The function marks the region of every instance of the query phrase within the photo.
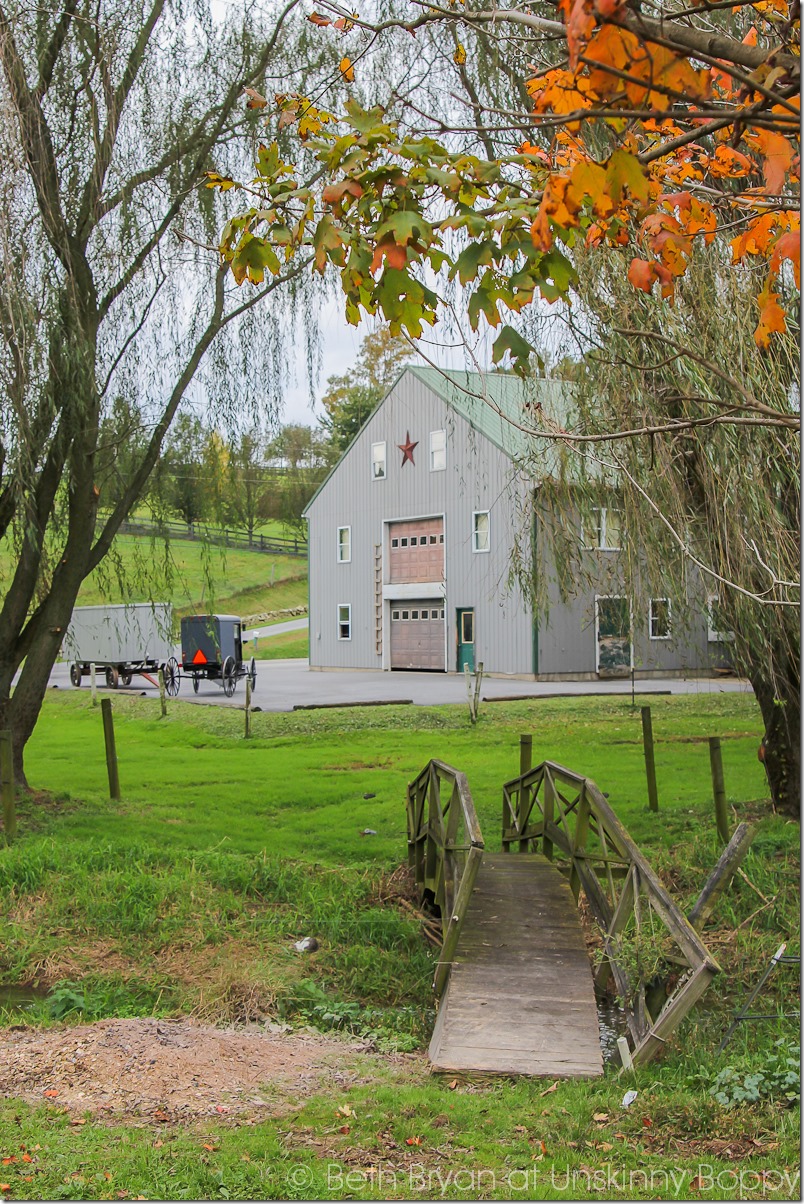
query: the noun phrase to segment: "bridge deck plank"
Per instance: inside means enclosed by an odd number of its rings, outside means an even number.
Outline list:
[[[440,1005],[429,1053],[434,1068],[443,1071],[471,1071],[532,1076],[593,1077],[602,1074],[603,1066],[591,969],[575,902],[567,881],[545,857],[532,854],[485,855],[470,902],[446,991]]]

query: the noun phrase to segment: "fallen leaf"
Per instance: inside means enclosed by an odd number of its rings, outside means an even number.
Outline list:
[[[231,1110],[228,1106],[218,1105],[216,1107],[216,1112],[223,1114],[227,1113]]]
[[[6,1184],[0,1183],[0,1191],[5,1192],[11,1190],[11,1184]]]
[[[157,1139],[153,1144],[154,1148],[161,1148],[164,1144],[165,1143],[161,1139]]]
[[[48,1098],[56,1098],[59,1093],[57,1090],[51,1089],[47,1089],[43,1091],[43,1095]]]
[[[458,1080],[454,1078],[448,1085],[448,1089],[455,1090],[458,1086]]]
[[[2,1165],[8,1165],[17,1162],[16,1156],[12,1155],[13,1156],[2,1157]]]
[[[644,1127],[652,1127],[652,1120],[647,1117],[642,1117],[642,1123]]]
[[[544,1097],[548,1094],[555,1092],[558,1088],[560,1082],[555,1081],[546,1089],[540,1093],[540,1097]]]
[[[691,1181],[689,1186],[691,1191],[700,1191],[703,1185],[703,1181],[701,1177],[696,1175]]]
[[[71,1125],[75,1127],[78,1126],[82,1126],[86,1124],[86,1118],[79,1118],[71,1121]]]
[[[419,1136],[413,1136],[405,1139],[407,1145],[412,1146],[422,1146],[422,1138]]]
[[[209,1143],[203,1143],[203,1149],[211,1152],[216,1150],[218,1147],[213,1144]]]
[[[353,1109],[348,1104],[344,1104],[337,1109],[336,1115],[341,1115],[347,1117],[353,1117],[356,1115]]]
[[[593,1120],[598,1123],[606,1122],[609,1118],[609,1114],[605,1113],[595,1113],[593,1116]]]
[[[339,1133],[347,1136],[350,1132],[350,1126],[344,1125],[339,1128]]]
[[[526,1127],[522,1125],[518,1125],[514,1127],[514,1131],[522,1133],[527,1131]]]
[[[22,1155],[22,1162],[32,1163],[33,1159],[31,1155],[27,1153]]]

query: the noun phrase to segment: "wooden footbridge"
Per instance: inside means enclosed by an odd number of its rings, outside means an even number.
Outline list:
[[[502,853],[487,854],[466,776],[448,765],[432,759],[408,788],[408,858],[423,896],[441,914],[442,944],[433,985],[440,1004],[428,1055],[436,1070],[538,1076],[592,1077],[603,1072],[596,1002],[612,982],[625,1011],[634,1065],[654,1057],[720,968],[638,849],[593,781],[549,761],[525,771],[502,787]],[[600,931],[594,976],[577,905],[581,894]]]

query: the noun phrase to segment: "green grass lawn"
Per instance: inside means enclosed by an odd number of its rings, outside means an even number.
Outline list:
[[[423,1060],[368,1060],[368,1078],[335,1096],[315,1092],[283,1116],[236,1128],[219,1119],[159,1131],[89,1118],[78,1129],[65,1114],[11,1100],[0,1104],[2,1156],[38,1145],[35,1176],[28,1164],[2,1167],[10,1198],[329,1198],[735,1198],[734,1170],[744,1171],[743,1198],[785,1198],[792,1193],[780,1176],[798,1166],[797,1114],[773,1100],[727,1110],[709,1094],[713,1079],[728,1064],[742,1076],[769,1063],[779,1033],[775,1025],[744,1027],[721,1058],[714,1053],[730,1014],[782,939],[799,948],[799,827],[769,813],[756,751],[762,724],[752,697],[726,694],[651,698],[661,810],[646,810],[640,715],[627,698],[548,699],[483,705],[478,726],[470,726],[465,707],[390,707],[253,715],[254,737],[244,741],[242,712],[171,701],[167,719],[159,720],[159,701],[123,695],[113,699],[123,802],[108,802],[100,712],[78,692],[49,695],[26,757],[29,780],[38,794],[20,804],[20,838],[0,855],[0,900],[7,923],[0,948],[0,982],[71,983],[83,1006],[67,1018],[191,1013],[218,1021],[245,1020],[250,1012],[324,1023],[322,1003],[348,1027],[370,1033],[377,1049],[422,1049],[432,1022],[432,955],[409,912],[396,904],[388,880],[405,859],[405,785],[432,756],[466,771],[489,849],[499,848],[500,785],[518,772],[518,734],[533,733],[535,763],[547,756],[595,779],[682,906],[690,906],[718,856],[706,736],[720,735],[732,819],[759,818],[760,830],[743,868],[750,883],[736,879],[705,936],[725,971],[660,1060],[624,1080],[611,1069],[600,1080],[563,1082],[552,1092],[543,1081],[457,1083],[429,1076]],[[317,935],[322,948],[306,962],[292,952],[293,938]],[[621,1108],[622,1093],[633,1084],[640,1094],[632,1110]],[[53,1024],[47,999],[27,1019]],[[345,1127],[334,1112],[344,1102],[357,1114]],[[645,1169],[666,1179],[616,1181]],[[781,978],[762,1004],[772,1009],[781,998]]]
[[[249,642],[244,647],[244,655],[254,655],[257,660],[270,660],[292,658],[307,658],[309,654],[309,630],[286,632],[280,635],[263,637],[258,640],[255,652],[253,642]]]

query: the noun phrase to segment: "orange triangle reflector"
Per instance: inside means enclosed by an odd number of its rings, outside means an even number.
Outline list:
[[[195,654],[192,660],[192,664],[207,664],[207,659],[205,655],[200,648]]]

